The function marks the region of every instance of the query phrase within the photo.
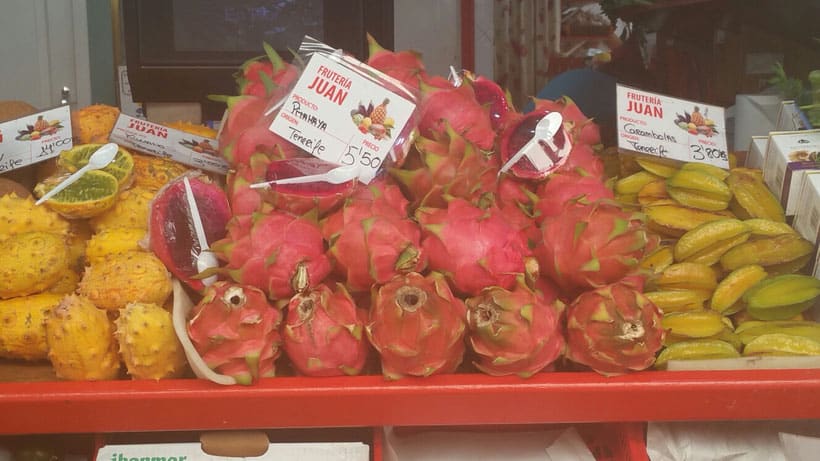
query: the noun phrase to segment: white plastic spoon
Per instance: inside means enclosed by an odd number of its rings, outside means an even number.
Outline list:
[[[507,171],[525,155],[538,171],[543,171],[550,167],[553,163],[542,149],[531,149],[543,140],[553,150],[558,151],[553,142],[554,135],[559,131],[563,123],[563,118],[561,114],[556,112],[550,112],[539,121],[535,128],[534,136],[512,157],[503,165],[499,171],[499,175]],[[530,154],[531,150],[537,151],[535,155]]]
[[[358,167],[354,165],[342,165],[320,174],[302,176],[273,180],[265,182],[252,184],[250,188],[261,188],[268,187],[272,184],[297,184],[313,182],[326,182],[332,184],[340,184],[352,180],[358,176]]]
[[[75,182],[87,172],[93,170],[101,169],[111,163],[118,152],[119,146],[114,143],[108,143],[99,148],[90,156],[87,164],[58,184],[39,199],[35,205],[40,205]]]
[[[197,272],[201,273],[207,269],[217,267],[218,261],[214,253],[210,251],[200,214],[193,193],[188,177],[184,177],[183,181],[186,193],[186,197],[189,207],[196,237],[199,243],[200,251],[196,258]],[[206,287],[212,284],[217,280],[216,274],[201,280]]]

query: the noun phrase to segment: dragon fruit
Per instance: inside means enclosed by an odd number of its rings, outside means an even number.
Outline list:
[[[308,292],[297,294],[289,301],[283,333],[283,347],[291,362],[299,373],[309,376],[324,376],[357,375],[362,371],[366,361],[369,347],[364,331],[366,313],[358,308],[349,294],[341,284],[337,284],[334,291],[325,284],[320,284]]]
[[[412,200],[413,209],[422,206],[442,207],[446,207],[446,197],[458,197],[476,203],[483,194],[492,191],[495,187],[498,167],[496,157],[487,155],[448,125],[444,133],[437,140],[420,136],[414,143],[422,165],[417,169],[399,168],[390,168],[390,173],[404,188]]]
[[[220,270],[237,282],[262,289],[273,300],[289,299],[294,295],[320,283],[331,272],[331,264],[324,252],[324,243],[320,229],[315,219],[309,216],[298,216],[276,210],[266,214],[236,215],[227,223],[227,237],[212,244],[210,249],[227,264]]]
[[[566,333],[567,349],[567,356],[571,361],[584,365],[604,375],[616,375],[634,371],[644,370],[653,364],[656,353],[661,349],[665,334],[661,325],[662,313],[653,303],[630,284],[618,282],[584,292],[574,300],[567,309]]]
[[[424,64],[419,53],[411,50],[398,51],[400,52],[388,50],[381,46],[372,35],[367,34],[367,38],[369,55],[367,62],[368,65],[413,88],[418,88],[420,80],[424,79],[426,75]]]
[[[253,58],[242,64],[237,80],[240,94],[265,97],[273,101],[285,96],[288,90],[298,79],[299,72],[296,66],[283,60],[281,56],[267,43],[262,43],[266,56]]]
[[[467,308],[468,342],[478,358],[473,364],[481,371],[494,376],[515,375],[526,378],[545,369],[559,357],[563,349],[564,341],[559,327],[558,314],[563,308],[563,302],[555,300],[556,306],[528,287],[524,282],[523,277],[519,277],[515,287],[511,290],[495,287],[485,288],[479,296],[469,298],[465,301]]]
[[[626,211],[614,201],[598,200],[592,203],[568,202],[560,215],[545,218],[541,224],[543,243],[536,250],[540,268],[564,291],[573,296],[584,290],[616,282],[637,268],[647,249],[650,240],[646,231],[644,214]]]
[[[426,267],[426,256],[420,247],[421,231],[417,223],[409,218],[406,214],[401,215],[399,210],[406,209],[406,200],[394,184],[380,191],[372,189],[379,196],[369,200],[360,198],[347,200],[343,208],[328,216],[322,224],[323,232],[330,245],[329,255],[335,264],[336,273],[343,279],[348,289],[355,292],[368,291],[373,284],[384,284],[397,275],[410,272],[419,272]]]
[[[466,312],[464,303],[453,295],[444,277],[434,271],[426,276],[416,273],[410,273],[398,276],[389,282],[373,289],[369,322],[366,329],[369,340],[380,355],[383,376],[388,379],[398,379],[407,375],[425,377],[430,375],[455,372],[462,361],[465,352]]]
[[[280,310],[269,304],[263,292],[253,287],[222,281],[218,281],[206,288],[203,298],[193,307],[187,325],[188,334],[195,348],[209,368],[221,374],[232,376],[239,384],[248,385],[263,377],[275,377],[275,362],[281,353],[280,349],[281,339],[278,329],[282,316]]]
[[[509,93],[504,91],[498,83],[491,79],[481,75],[477,75],[469,71],[465,71],[465,81],[472,86],[477,100],[480,104],[489,108],[489,115],[493,129],[498,131],[505,125],[506,120],[510,113],[514,113],[515,109]]]
[[[148,246],[169,270],[174,275],[196,291],[201,291],[204,287],[203,281],[195,277],[199,272],[197,265],[197,256],[201,251],[191,216],[183,180],[179,178],[165,185],[156,194],[149,209],[149,219]],[[206,181],[205,177],[187,176],[201,217],[206,240],[213,242],[224,237],[226,224],[231,218],[231,210],[226,195],[218,185]]]
[[[537,221],[541,222],[545,218],[559,215],[567,202],[583,197],[590,203],[599,199],[615,199],[612,191],[606,184],[596,177],[577,173],[563,172],[557,172],[550,175],[547,181],[539,184],[536,193],[538,199],[535,204]]]
[[[421,82],[421,115],[418,125],[419,134],[427,138],[438,139],[446,135],[448,127],[463,136],[470,142],[485,151],[493,150],[496,134],[492,126],[489,114],[489,108],[481,105],[477,100],[471,85],[450,86],[443,88]]]
[[[498,149],[502,164],[508,160],[534,136],[536,124],[551,111],[562,114],[564,130],[557,133],[553,142],[560,148],[565,142],[569,142],[572,148],[563,165],[559,166],[559,171],[573,171],[580,168],[584,170],[587,175],[602,178],[604,173],[604,163],[595,155],[592,146],[600,144],[600,134],[598,126],[592,120],[587,118],[570,98],[565,97],[555,101],[539,99],[534,99],[535,109],[525,114],[509,112],[499,136]],[[528,159],[522,158],[510,170],[513,175],[526,179],[543,179],[549,174],[535,169]]]
[[[515,284],[516,276],[533,272],[531,255],[525,236],[512,224],[506,220],[496,207],[481,209],[462,199],[452,199],[446,209],[434,208],[419,208],[416,212],[416,217],[422,227],[422,249],[428,254],[430,270],[442,272],[458,293],[469,296],[477,296],[486,286],[497,286],[509,289]]]

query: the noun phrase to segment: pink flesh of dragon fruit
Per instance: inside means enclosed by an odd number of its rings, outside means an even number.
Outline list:
[[[615,283],[584,292],[567,308],[566,334],[567,346],[567,357],[574,362],[587,366],[599,373],[606,375],[615,375],[647,369],[654,363],[656,354],[662,347],[665,334],[661,324],[663,314],[651,301],[627,283]]]
[[[299,215],[309,212],[313,209],[317,209],[321,217],[341,205],[344,200],[353,193],[357,185],[357,180],[352,179],[339,184],[333,184],[321,181],[296,184],[273,184],[263,192],[263,198],[275,208]],[[269,181],[324,173],[339,166],[314,157],[302,157],[271,161],[266,169],[265,181]]]
[[[412,200],[412,208],[421,206],[446,207],[447,197],[459,197],[474,203],[478,201],[483,194],[490,192],[495,188],[498,167],[496,157],[484,154],[464,137],[448,126],[445,133],[437,140],[419,136],[415,144],[422,166],[413,170],[393,168],[389,172],[405,189]]]
[[[269,304],[263,292],[253,287],[218,281],[206,288],[202,299],[191,311],[187,326],[188,334],[197,351],[209,367],[218,373],[234,377],[239,384],[249,385],[262,377],[270,377],[275,375],[275,361],[281,353],[279,347],[281,340],[278,329],[282,316],[280,311]]]
[[[228,233],[225,239],[212,243],[211,248],[218,258],[226,262],[223,270],[235,281],[262,289],[272,299],[288,299],[294,295],[320,283],[331,272],[331,264],[324,251],[324,242],[318,225],[314,220],[304,216],[297,216],[281,211],[273,210],[266,214],[234,216],[228,224]]]
[[[538,197],[536,206],[537,212],[536,220],[540,223],[545,218],[559,215],[563,210],[565,204],[569,201],[583,197],[590,203],[599,199],[614,199],[614,193],[601,180],[596,177],[564,172],[556,172],[549,176],[547,181],[539,185],[536,193]]]
[[[195,277],[199,272],[197,265],[197,257],[201,252],[201,246],[196,234],[183,180],[179,178],[166,184],[153,198],[149,211],[149,247],[154,253],[175,276],[197,292],[204,288],[203,282]],[[187,177],[200,215],[205,236],[209,243],[225,237],[225,225],[231,217],[231,209],[226,195],[219,186],[196,177]]]
[[[426,138],[439,139],[446,134],[448,125],[456,132],[460,134],[480,149],[490,151],[494,146],[496,134],[491,124],[488,108],[483,106],[478,102],[470,85],[462,85],[458,87],[438,88],[422,83],[421,117],[418,124],[419,133]]]
[[[368,343],[364,333],[365,311],[358,309],[352,298],[340,283],[333,290],[323,283],[307,292],[295,295],[289,303],[284,326],[283,335],[285,352],[298,372],[307,376],[325,376],[358,375],[364,367],[368,353]]]
[[[466,312],[463,301],[454,297],[445,279],[439,274],[434,272],[426,276],[416,273],[410,273],[399,276],[387,283],[373,289],[369,322],[366,328],[368,339],[380,355],[383,375],[388,379],[398,379],[405,376],[415,376],[426,377],[434,374],[453,373],[462,362],[465,350]]]
[[[489,108],[489,114],[493,130],[500,131],[505,123],[509,113],[515,110],[505,91],[501,88],[499,84],[493,80],[480,75],[477,76],[468,72],[466,75],[465,81],[472,85],[476,99],[480,104]]]
[[[419,208],[416,212],[416,218],[421,225],[423,234],[422,247],[429,257],[429,269],[443,272],[458,293],[475,297],[486,286],[498,286],[509,289],[514,285],[517,275],[532,272],[532,261],[525,237],[517,228],[507,221],[496,208],[481,209],[461,199],[452,199],[446,209],[432,208]]]
[[[348,289],[355,292],[368,291],[373,284],[383,284],[402,273],[422,271],[426,265],[426,256],[420,245],[421,231],[417,223],[405,215],[400,215],[397,211],[406,209],[406,201],[396,186],[390,186],[387,190],[392,192],[370,200],[360,198],[348,200],[342,208],[329,216],[322,224],[323,232],[330,245],[329,254],[335,266],[335,271],[342,279]],[[390,205],[391,197],[395,197],[395,205]]]
[[[563,349],[564,341],[559,327],[558,314],[563,308],[560,301],[556,301],[557,307],[527,287],[522,276],[512,290],[495,287],[485,288],[479,296],[469,298],[465,301],[467,308],[468,342],[478,358],[474,363],[477,368],[483,372],[494,376],[515,375],[526,378],[545,369],[559,357]]]
[[[545,218],[541,224],[543,244],[535,250],[542,273],[550,277],[564,291],[573,297],[583,290],[616,282],[637,268],[646,251],[649,240],[645,226],[645,219],[642,214],[626,212],[615,201],[599,200],[588,204],[568,202],[560,215]]]
[[[500,160],[502,164],[514,157],[517,152],[532,140],[535,135],[536,126],[549,113],[545,111],[538,112],[534,111],[524,114],[510,115],[508,121],[499,136],[498,149]],[[538,170],[527,157],[523,157],[510,167],[510,173],[516,177],[524,179],[543,179],[551,172]],[[553,138],[553,142],[558,149],[564,149],[566,143],[570,142],[564,129],[557,132]]]

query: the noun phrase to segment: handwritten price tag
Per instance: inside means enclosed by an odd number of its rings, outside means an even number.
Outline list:
[[[71,149],[73,145],[69,105],[55,108],[9,121],[0,124],[0,173],[17,169],[55,157],[62,151]]]
[[[723,168],[728,168],[728,151],[725,133],[725,113],[723,108],[685,100],[617,85],[618,148],[639,153],[688,162],[700,162],[707,163]]]
[[[366,78],[339,62],[325,55],[313,54],[303,73],[270,126],[270,130],[302,149],[323,160],[342,165],[359,165],[359,180],[366,183],[371,181],[393,147],[396,138],[410,118],[416,105],[400,95],[381,86],[374,81]]]

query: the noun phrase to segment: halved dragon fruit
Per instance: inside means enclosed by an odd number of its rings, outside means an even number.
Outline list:
[[[193,277],[198,275],[197,258],[201,250],[195,231],[183,179],[179,178],[165,185],[156,195],[151,204],[149,214],[149,247],[173,274],[193,289],[200,292],[204,287],[203,282]],[[203,226],[205,235],[209,244],[223,238],[226,233],[226,224],[231,218],[231,211],[226,195],[219,186],[207,181],[205,177],[188,176]]]

